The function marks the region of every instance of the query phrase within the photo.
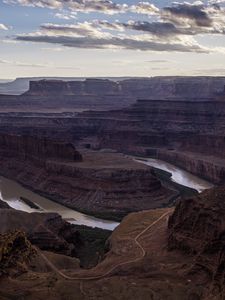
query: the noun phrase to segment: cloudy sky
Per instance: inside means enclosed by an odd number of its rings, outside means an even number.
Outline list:
[[[167,0],[138,1],[130,0],[0,0],[0,79],[30,76],[147,76],[170,75],[225,75],[225,0],[191,1],[187,2],[179,1],[175,2]]]

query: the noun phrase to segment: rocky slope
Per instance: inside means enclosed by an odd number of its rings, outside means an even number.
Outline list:
[[[104,254],[105,243],[111,232],[106,230],[91,228],[85,226],[73,225],[64,221],[57,213],[30,213],[9,209],[0,209],[0,237],[18,231],[23,232],[27,239],[33,245],[44,251],[49,251],[55,253],[72,257],[79,259],[78,265],[88,268],[95,266],[102,258]],[[7,242],[8,245],[11,242]]]
[[[73,255],[73,251],[75,251],[75,244],[79,242],[79,232],[72,227],[74,226],[62,220],[60,216],[56,214],[50,214],[32,213],[30,214],[25,212],[9,209],[0,209],[1,222],[1,226],[0,233],[3,234],[16,230],[24,231],[31,243],[39,247],[40,249],[53,251],[54,252],[69,255]]]
[[[195,277],[196,284],[200,284],[210,282],[209,288],[211,293],[219,293],[222,300],[225,286],[225,237],[224,239],[225,225],[224,219],[225,211],[225,203],[224,205],[225,190],[224,186],[206,191],[196,198],[181,201],[177,206],[174,213],[169,221],[169,240],[168,245],[170,250],[178,249],[187,255],[191,255],[195,257],[195,260],[190,269],[190,274]],[[215,299],[220,299],[219,297]]]

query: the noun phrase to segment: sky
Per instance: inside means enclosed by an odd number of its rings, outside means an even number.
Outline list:
[[[70,77],[87,77],[140,76],[199,75],[225,76],[225,0],[186,1],[154,0],[150,1],[118,0],[0,0],[0,79],[13,79],[17,77],[51,76]]]

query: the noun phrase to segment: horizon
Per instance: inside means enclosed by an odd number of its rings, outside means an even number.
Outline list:
[[[67,81],[67,79],[75,80],[80,79],[80,80],[93,79],[102,79],[102,80],[106,79],[110,80],[111,79],[123,79],[123,78],[128,79],[132,79],[132,78],[137,79],[141,79],[162,78],[167,78],[165,77],[172,78],[221,78],[225,78],[225,75],[198,75],[171,75],[145,76],[95,76],[86,77],[72,76],[46,76],[42,75],[44,76],[32,76],[9,78],[0,78],[0,84],[9,83],[11,83],[17,80],[22,79],[33,79],[48,80],[52,80]]]

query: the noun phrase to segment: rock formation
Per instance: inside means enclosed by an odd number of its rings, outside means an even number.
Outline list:
[[[0,234],[0,277],[3,275],[18,276],[27,271],[27,265],[33,256],[35,256],[36,252],[29,241],[27,239],[25,234],[18,230],[17,230],[3,234]]]

